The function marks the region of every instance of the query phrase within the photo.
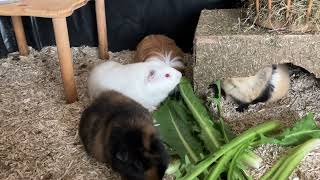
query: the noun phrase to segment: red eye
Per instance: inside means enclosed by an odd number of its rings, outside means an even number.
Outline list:
[[[170,76],[170,74],[168,73],[164,75],[166,76],[165,77],[169,78]]]

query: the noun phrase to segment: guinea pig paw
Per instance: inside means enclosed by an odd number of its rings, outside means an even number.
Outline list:
[[[237,107],[236,110],[238,112],[244,112],[244,108],[241,107]]]
[[[239,105],[236,109],[237,112],[241,112],[241,113],[248,109],[249,107],[249,105],[245,104],[241,104],[243,105]]]

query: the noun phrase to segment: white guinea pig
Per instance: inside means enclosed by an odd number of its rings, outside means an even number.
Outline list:
[[[90,99],[92,100],[99,96],[102,91],[109,90],[114,90],[119,92],[131,98],[142,105],[150,111],[154,111],[157,107],[169,94],[177,85],[180,81],[182,74],[175,69],[160,61],[141,62],[137,63],[123,65],[114,61],[109,60],[94,67],[91,72],[88,79],[88,88]]]

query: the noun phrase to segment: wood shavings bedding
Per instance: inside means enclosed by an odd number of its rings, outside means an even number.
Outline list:
[[[287,96],[279,101],[272,103],[261,103],[254,105],[250,105],[248,110],[242,113],[236,112],[235,108],[238,107],[231,98],[223,98],[221,103],[223,116],[225,117],[225,121],[229,124],[234,132],[240,133],[251,127],[271,119],[277,119],[283,122],[284,126],[289,126],[295,123],[299,119],[309,112],[312,112],[319,123],[320,116],[320,85],[319,80],[305,70],[297,66],[289,65],[290,77],[290,88]],[[311,152],[307,157],[305,157],[291,177],[291,179],[297,178],[302,179],[313,180],[320,179],[320,173],[318,165],[320,164],[320,149]],[[263,163],[261,168],[257,169],[253,169],[250,171],[254,178],[255,179],[259,179],[273,164],[288,148],[282,147],[275,145],[265,145],[256,149],[257,154],[263,158]],[[208,97],[212,96],[212,91],[208,90]],[[210,104],[211,110],[215,110],[213,104]]]
[[[56,47],[47,47],[39,51],[32,50],[27,57],[20,56],[16,53],[12,53],[6,59],[0,59],[0,179],[46,179],[104,179],[113,180],[120,179],[118,175],[103,164],[97,162],[86,155],[78,137],[78,123],[82,111],[89,103],[86,84],[88,72],[94,65],[104,61],[98,58],[98,52],[96,48],[86,47],[72,48],[76,83],[80,100],[72,104],[65,104],[64,95],[57,56]],[[270,117],[282,117],[290,124],[295,119],[309,111],[315,112],[318,119],[320,109],[317,104],[319,89],[315,80],[311,76],[295,70],[297,75],[292,79],[295,85],[290,89],[289,97],[279,102],[278,106],[272,105],[263,106],[259,104],[247,113],[239,114],[233,111],[234,105],[229,101],[223,101],[223,110],[227,120],[236,132],[240,132]],[[318,164],[320,160],[319,150],[309,154],[301,164],[295,174],[303,179],[320,179]],[[285,149],[277,146],[262,146],[255,151],[265,159],[263,166],[258,170],[252,170],[251,174],[257,179]],[[133,57],[133,51],[122,51],[115,53],[110,52],[111,59],[123,63],[128,63]],[[256,114],[254,118],[250,118],[250,114]],[[265,113],[260,114],[254,113],[257,111]],[[265,108],[272,107],[273,111]],[[296,97],[294,101],[290,97]]]

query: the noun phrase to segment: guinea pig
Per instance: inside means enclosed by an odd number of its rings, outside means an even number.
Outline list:
[[[184,53],[176,44],[174,40],[164,35],[156,34],[152,35],[149,35],[142,39],[142,40],[137,46],[134,58],[135,62],[154,61],[162,61],[174,68],[183,73],[185,70]]]
[[[103,91],[82,113],[79,126],[79,135],[82,143],[87,154],[100,162],[109,164],[113,170],[119,173],[122,179],[131,180],[162,180],[169,163],[169,156],[159,137],[158,131],[153,125],[153,120],[148,110],[133,100],[116,91]]]
[[[100,64],[93,68],[89,75],[88,82],[88,89],[89,95],[91,100],[97,97],[102,92],[106,90],[115,90],[131,98],[137,102],[141,104],[150,111],[154,111],[157,107],[169,94],[177,85],[180,81],[182,74],[178,71],[162,62],[156,61],[145,62],[135,63],[123,65],[119,63],[110,60]]]
[[[262,69],[256,74],[252,76],[246,77],[230,78],[222,81],[221,86],[222,94],[228,96],[232,97],[239,106],[235,109],[239,112],[242,112],[247,109],[250,104],[256,104],[260,102],[273,102],[279,100],[287,95],[290,85],[290,80],[289,73],[287,67],[283,64],[277,65],[273,64]],[[209,87],[214,88],[215,94],[218,92],[216,84],[213,84]]]

